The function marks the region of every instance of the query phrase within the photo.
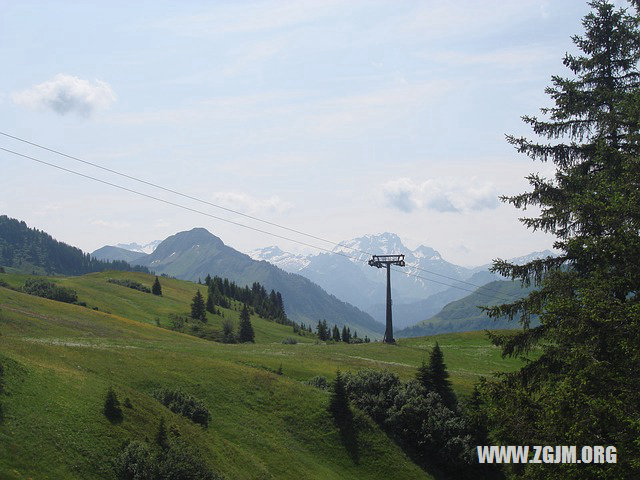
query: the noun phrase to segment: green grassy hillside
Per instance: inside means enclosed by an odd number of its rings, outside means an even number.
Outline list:
[[[114,478],[112,459],[118,455],[124,442],[134,439],[153,441],[160,416],[166,419],[168,429],[197,447],[210,467],[230,479],[277,478],[429,478],[428,474],[415,466],[393,442],[363,415],[358,415],[357,447],[347,449],[326,411],[328,393],[303,384],[314,375],[334,376],[337,367],[344,371],[367,367],[391,369],[405,379],[411,377],[435,340],[431,338],[403,340],[393,347],[379,343],[351,345],[318,343],[312,338],[296,337],[300,343],[285,346],[281,340],[293,336],[292,328],[252,317],[257,344],[220,344],[156,327],[155,318],[165,321],[169,313],[186,312],[198,284],[162,278],[163,298],[105,282],[109,278],[131,278],[150,286],[154,277],[138,273],[110,272],[77,277],[56,278],[57,283],[75,289],[86,307],[56,302],[0,287],[0,362],[4,367],[4,394],[0,395],[5,417],[0,423],[0,478],[84,479]],[[517,361],[505,361],[480,333],[438,336],[457,392],[468,392],[479,375],[518,367]],[[203,400],[212,414],[207,430],[168,410],[150,395],[157,387],[179,388]],[[112,425],[101,412],[108,387],[112,385],[121,401],[128,396],[133,408],[124,408],[124,422]],[[15,287],[24,283],[25,276],[0,273],[0,279]],[[237,319],[238,310],[222,309],[225,316]],[[282,365],[283,376],[272,373]],[[208,320],[213,323],[220,321],[216,316]]]
[[[516,300],[525,296],[533,289],[529,288],[522,288],[519,282],[499,280],[479,287],[476,291],[461,299],[449,303],[437,314],[411,327],[405,328],[396,334],[402,337],[413,337],[438,334],[448,332],[476,331],[490,329],[510,329],[519,327],[518,322],[511,322],[506,318],[490,319],[478,306],[492,306]]]

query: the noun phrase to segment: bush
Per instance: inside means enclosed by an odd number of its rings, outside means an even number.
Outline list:
[[[222,480],[222,477],[211,471],[202,459],[201,455],[193,448],[181,441],[175,440],[164,450],[154,449],[144,442],[138,441],[131,441],[125,447],[122,452],[115,460],[114,464],[117,478],[121,480]]]
[[[202,401],[191,395],[183,392],[181,390],[157,389],[151,395],[172,411],[185,417],[196,423],[200,424],[207,428],[210,417],[209,411]]]
[[[298,343],[296,339],[291,337],[287,337],[280,342],[283,344],[296,344]]]
[[[77,302],[77,294],[73,289],[57,286],[52,282],[42,279],[28,279],[22,289],[26,293],[36,296],[67,303],[72,303]]]
[[[306,384],[320,389],[324,390],[328,389],[328,382],[325,376],[315,376],[306,382]]]
[[[109,283],[115,284],[136,290],[146,293],[151,293],[151,289],[140,283],[139,282],[127,279],[115,279],[111,278],[106,281]]]
[[[354,406],[364,411],[378,423],[383,423],[387,416],[387,411],[393,404],[396,396],[401,387],[401,383],[397,375],[387,371],[365,369],[354,374],[350,373],[345,375],[345,387]]]

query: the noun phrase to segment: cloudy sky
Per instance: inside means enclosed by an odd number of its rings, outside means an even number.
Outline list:
[[[412,247],[428,244],[450,261],[471,266],[550,247],[552,238],[527,231],[516,219],[524,213],[498,202],[497,195],[523,192],[527,186],[524,176],[537,171],[550,176],[552,168],[519,155],[505,141],[505,134],[529,134],[519,118],[549,104],[544,92],[552,74],[566,74],[561,57],[572,48],[571,35],[581,32],[581,19],[589,7],[577,0],[362,1],[154,2],[0,2],[0,52],[4,69],[0,79],[0,130],[184,193],[325,238],[338,241],[370,233],[393,231]],[[288,251],[299,251],[302,247],[66,173],[1,151],[0,213],[20,219],[88,252],[105,244],[160,239],[181,230],[203,226],[240,251],[275,244]],[[287,235],[283,232],[25,145],[0,137],[0,146],[199,210]]]

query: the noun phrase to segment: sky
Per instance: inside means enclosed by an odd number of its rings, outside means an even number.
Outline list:
[[[461,265],[478,265],[552,247],[553,237],[526,229],[517,218],[536,215],[536,210],[519,211],[497,198],[526,191],[528,173],[554,174],[553,165],[538,163],[516,152],[504,135],[532,136],[519,117],[536,114],[550,102],[544,91],[552,75],[570,75],[562,63],[565,52],[574,50],[571,35],[582,33],[581,18],[589,11],[586,2],[573,0],[349,1],[93,2],[0,2],[0,52],[4,74],[0,76],[0,131],[206,201],[336,242],[386,230],[398,234],[411,249],[421,244],[437,249],[445,259]],[[204,227],[241,252],[276,244],[286,251],[310,253],[313,249],[106,185],[0,150],[0,212],[89,252],[107,244],[153,241],[193,227]],[[61,156],[0,136],[1,147],[203,212],[327,248],[332,245],[306,238],[129,180]]]

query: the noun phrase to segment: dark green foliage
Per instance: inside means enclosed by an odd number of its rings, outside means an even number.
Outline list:
[[[289,337],[287,337],[281,341],[282,344],[286,344],[293,345],[298,343],[298,342],[295,338]]]
[[[457,399],[448,379],[449,375],[446,368],[442,351],[437,341],[430,354],[426,377],[423,369],[424,365],[419,368],[417,376],[419,381],[424,388],[429,391],[433,391],[439,395],[446,406],[451,409],[455,409],[457,405]]]
[[[344,425],[352,420],[352,413],[349,405],[349,401],[345,387],[344,380],[339,370],[336,372],[336,377],[331,386],[331,394],[328,409],[337,424]]]
[[[518,319],[524,328],[514,336],[493,336],[494,342],[502,348],[504,355],[526,356],[535,347],[538,353],[521,370],[484,386],[487,412],[497,440],[502,444],[583,445],[616,445],[619,462],[572,471],[572,478],[640,478],[640,362],[640,181],[640,72],[638,68],[640,57],[639,2],[633,2],[633,11],[628,13],[604,1],[591,2],[592,11],[583,19],[584,35],[572,38],[580,53],[565,55],[564,64],[571,70],[571,78],[552,77],[552,85],[546,90],[554,105],[541,111],[545,119],[523,117],[542,140],[508,137],[517,150],[534,159],[555,163],[555,178],[549,179],[533,174],[528,177],[532,191],[502,199],[518,208],[539,207],[540,215],[522,220],[526,227],[553,235],[559,256],[516,265],[498,259],[492,270],[537,288],[523,300],[486,309],[491,316]],[[523,466],[524,478],[566,478],[566,471],[553,465]],[[539,315],[540,325],[530,326],[532,315]]]
[[[342,341],[346,343],[350,343],[351,339],[350,331],[349,330],[346,325],[344,325],[342,331]]]
[[[328,389],[329,385],[325,376],[315,376],[306,382],[308,385],[324,390]]]
[[[340,342],[341,340],[340,332],[336,324],[333,328],[332,331],[332,339],[336,342]]]
[[[151,290],[153,294],[158,296],[162,296],[162,288],[157,275],[151,289]]]
[[[117,480],[221,480],[222,478],[210,470],[197,450],[179,439],[175,439],[164,448],[152,448],[147,443],[139,441],[132,441],[128,443],[122,452],[116,459],[114,463]]]
[[[4,267],[0,266],[0,273],[6,273]]]
[[[209,411],[203,402],[195,397],[180,390],[161,389],[157,389],[151,395],[172,411],[189,419],[194,422],[206,427],[208,426],[210,415]]]
[[[165,420],[164,417],[161,417],[159,423],[157,432],[155,438],[155,444],[161,448],[161,449],[166,450],[169,448],[169,444],[167,432],[165,424]]]
[[[236,343],[236,337],[234,334],[234,327],[233,322],[229,319],[223,319],[222,323],[223,343]]]
[[[402,383],[396,375],[388,371],[370,370],[362,370],[345,376],[344,385],[352,404],[369,415],[373,420],[384,428],[409,455],[422,465],[436,465],[450,473],[463,476],[470,472],[474,462],[475,446],[487,438],[479,434],[482,430],[475,431],[475,424],[459,410],[448,408],[437,393],[424,389],[418,381]],[[474,478],[483,478],[484,473],[476,470]]]
[[[121,408],[120,403],[115,392],[112,387],[109,387],[106,396],[103,409],[103,412],[105,416],[110,422],[115,423],[121,422],[123,418],[123,413]]]
[[[322,320],[320,321],[319,321],[316,329],[318,338],[322,341],[326,341],[330,339],[330,332],[326,320]]]
[[[133,406],[129,397],[125,397],[124,402],[123,400],[123,405],[127,408],[132,409],[133,407]]]
[[[145,442],[137,441],[132,441],[127,445],[119,456],[115,459],[115,469],[118,480],[156,480],[157,460],[153,452]]]
[[[250,320],[249,312],[245,303],[241,312],[240,316],[240,320],[238,338],[239,342],[243,343],[248,342],[254,342],[254,332]]]
[[[153,291],[141,283],[136,281],[128,279],[113,279],[111,278],[106,281],[109,283],[115,284],[136,290],[140,291],[144,293],[150,293]],[[157,281],[157,276],[156,279]]]
[[[72,303],[77,302],[77,295],[75,291],[69,288],[61,287],[49,281],[41,279],[28,279],[22,289],[25,293],[49,299],[67,303]]]
[[[206,312],[205,305],[202,294],[199,289],[193,298],[191,306],[191,317],[197,320],[206,321]]]
[[[133,266],[123,261],[106,262],[98,260],[83,252],[79,249],[57,241],[47,234],[41,231],[29,228],[26,223],[1,215],[0,220],[0,264],[31,272],[35,268],[42,272],[50,274],[75,275],[109,270],[138,271],[149,273],[147,267]]]
[[[206,303],[206,311],[207,311],[213,314],[215,313],[215,308],[214,293],[209,289],[208,291]]]

